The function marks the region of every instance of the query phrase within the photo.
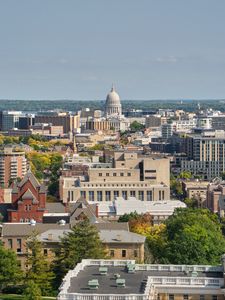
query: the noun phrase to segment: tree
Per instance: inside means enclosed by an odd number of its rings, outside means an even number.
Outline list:
[[[35,283],[40,289],[43,295],[47,295],[51,292],[52,282],[54,275],[50,268],[50,265],[47,259],[43,254],[41,242],[37,240],[37,232],[34,231],[30,237],[28,239],[26,244],[27,248],[28,255],[27,256],[27,261],[28,269],[26,275],[26,279],[29,280],[34,281]]]
[[[179,178],[184,179],[191,179],[192,177],[192,176],[191,172],[187,171],[184,171],[180,173]]]
[[[59,248],[56,252],[56,258],[53,264],[53,269],[56,275],[55,286],[58,287],[62,279],[69,270],[75,268],[76,264],[82,261],[82,259],[89,258],[96,259],[105,258],[105,252],[98,233],[96,227],[90,224],[89,220],[85,219],[73,227],[71,231],[62,238],[60,243]]]
[[[198,200],[195,198],[186,198],[185,197],[184,202],[187,206],[187,207],[192,208],[198,208],[199,204],[198,206]]]
[[[42,299],[41,295],[41,291],[39,287],[34,281],[30,280],[29,280],[27,284],[23,294],[24,298],[22,299],[27,300],[40,300]]]
[[[128,222],[133,219],[137,219],[139,216],[137,212],[135,211],[136,212],[132,212],[128,214],[125,213],[125,214],[119,217],[118,222]]]
[[[146,127],[144,125],[136,121],[133,121],[130,125],[131,132],[132,131],[136,131],[134,132],[139,131],[140,131],[144,129]]]
[[[14,284],[20,281],[22,277],[22,272],[20,268],[17,260],[16,255],[13,251],[5,249],[0,241],[0,291],[7,286],[10,285]]]
[[[175,211],[174,215],[170,216],[165,223],[166,227],[161,236],[160,247],[158,246],[159,251],[154,253],[156,260],[162,263],[181,264],[210,264],[214,265],[219,263],[222,255],[225,251],[225,240],[221,231],[221,226],[216,215],[211,213],[208,209],[200,209],[182,208]]]

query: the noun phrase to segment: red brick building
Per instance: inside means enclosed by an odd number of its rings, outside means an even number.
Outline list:
[[[40,184],[31,171],[28,172],[24,177],[21,182],[14,184],[12,191],[12,207],[8,211],[8,222],[28,222],[32,219],[39,223],[42,222],[44,212],[46,211],[46,202],[47,192],[45,186]]]

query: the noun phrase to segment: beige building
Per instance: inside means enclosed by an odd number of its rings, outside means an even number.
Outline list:
[[[18,148],[14,147],[6,147],[0,151],[0,184],[4,187],[8,187],[10,179],[11,180],[13,180],[19,177],[19,178],[23,178],[27,170],[27,161],[25,157],[25,152]]]
[[[51,124],[55,126],[63,126],[63,133],[73,132],[77,132],[77,131],[80,127],[80,116],[78,115],[73,115],[66,112],[59,113],[55,112],[49,112],[49,115],[48,113],[37,115],[35,117],[35,124],[40,123],[46,123]]]
[[[128,197],[135,197],[143,201],[147,201],[168,200],[170,197],[170,182],[169,159],[159,156],[143,156],[139,157],[137,153],[129,152],[114,152],[114,159],[113,168],[100,168],[91,167],[88,171],[88,176],[69,177],[61,176],[60,181],[60,199],[64,202],[76,202],[79,198],[83,198],[89,201],[110,201],[114,200],[118,197],[123,197],[124,199],[128,199]]]
[[[207,190],[209,183],[209,181],[191,180],[189,181],[183,181],[182,183],[182,187],[185,197],[191,199],[195,199],[198,201],[199,205],[199,207],[205,207],[207,206],[206,203]]]

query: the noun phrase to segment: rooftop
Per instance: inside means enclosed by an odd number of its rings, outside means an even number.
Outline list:
[[[137,264],[133,261],[107,260],[84,260],[76,266],[74,270],[69,271],[63,281],[63,283],[60,288],[60,295],[66,298],[57,298],[60,299],[70,299],[64,296],[70,294],[83,296],[93,294],[96,296],[107,295],[111,296],[116,294],[121,295],[128,294],[133,296],[144,295],[149,296],[151,290],[151,286],[155,284],[157,285],[172,286],[173,289],[179,286],[185,286],[191,288],[195,287],[196,288],[219,289],[223,286],[223,270],[222,266],[197,266],[175,265],[145,265]],[[89,280],[97,280],[99,284],[98,288],[94,290],[89,288],[88,284]],[[117,287],[116,278],[125,279],[125,287]],[[101,275],[99,268],[101,267],[107,267],[107,275]],[[134,272],[128,272],[130,263],[134,268]],[[77,298],[69,298],[73,300]]]

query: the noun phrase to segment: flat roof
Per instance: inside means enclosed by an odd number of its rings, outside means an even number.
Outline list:
[[[152,270],[144,271],[146,270],[136,270],[135,273],[128,273],[124,266],[106,266],[108,269],[107,275],[100,275],[99,269],[99,265],[89,265],[84,267],[84,269],[79,272],[76,277],[72,277],[70,280],[69,287],[67,293],[94,294],[144,294],[147,281],[149,276],[154,277],[191,277],[191,275],[187,274],[183,271]],[[206,277],[215,278],[223,278],[223,272],[197,272],[197,276],[202,278]],[[96,290],[89,289],[88,285],[88,281],[93,279],[97,279],[99,283],[99,288]],[[125,287],[117,287],[116,284],[115,274],[119,274],[121,279],[125,279]]]

